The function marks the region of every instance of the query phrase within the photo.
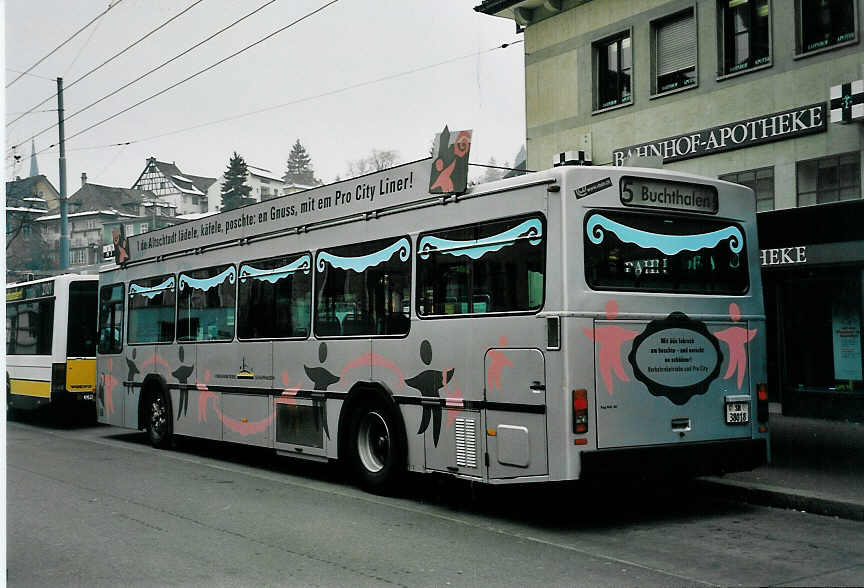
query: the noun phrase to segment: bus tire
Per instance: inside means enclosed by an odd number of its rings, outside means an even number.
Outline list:
[[[147,400],[147,430],[149,441],[153,447],[162,449],[170,446],[173,430],[172,414],[169,397],[161,386],[154,386],[150,391]]]
[[[349,469],[355,480],[365,489],[371,492],[381,494],[393,491],[404,474],[407,454],[406,442],[400,414],[395,404],[381,400],[371,400],[364,402],[355,408],[350,418],[349,435],[347,444]]]
[[[15,407],[13,405],[11,390],[11,382],[8,374],[7,373],[6,380],[7,409],[7,420],[16,420],[17,415]]]

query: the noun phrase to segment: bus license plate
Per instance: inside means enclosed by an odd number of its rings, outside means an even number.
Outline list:
[[[730,402],[725,404],[725,416],[726,424],[734,425],[741,424],[747,424],[749,421],[749,403],[745,402]]]

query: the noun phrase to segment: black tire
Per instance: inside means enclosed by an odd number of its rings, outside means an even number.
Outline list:
[[[17,419],[17,413],[14,407],[11,392],[11,384],[10,379],[7,373],[6,382],[7,408],[7,420],[13,421]]]
[[[390,402],[380,400],[376,402],[368,402],[358,407],[351,416],[347,444],[349,468],[354,479],[365,489],[374,493],[389,493],[395,490],[405,471],[407,453],[404,426],[399,412],[396,406]]]
[[[172,413],[170,401],[166,393],[160,386],[151,390],[148,398],[147,409],[147,431],[149,440],[152,446],[156,448],[166,448],[170,446],[173,432],[173,421],[171,417]]]

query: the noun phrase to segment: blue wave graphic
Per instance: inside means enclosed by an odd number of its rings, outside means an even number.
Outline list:
[[[613,233],[623,242],[635,244],[644,248],[655,248],[667,255],[675,255],[685,250],[690,251],[696,251],[707,248],[712,248],[725,239],[731,238],[729,245],[732,253],[740,253],[743,247],[743,235],[737,227],[731,226],[709,233],[690,235],[669,235],[653,233],[630,227],[609,219],[599,214],[594,214],[586,225],[586,232],[590,241],[595,244],[601,244],[605,235],[603,228]]]
[[[130,284],[129,293],[130,298],[136,295],[144,296],[145,298],[152,299],[157,295],[167,290],[171,290],[174,288],[175,280],[173,276],[171,276],[163,282],[155,286],[149,287],[144,287],[134,284]]]
[[[324,251],[318,253],[317,262],[317,268],[320,273],[326,270],[325,264],[342,269],[349,269],[359,273],[364,271],[370,267],[376,266],[390,259],[394,254],[398,252],[401,261],[406,261],[410,258],[411,248],[410,241],[406,238],[401,238],[390,246],[377,252],[372,253],[364,256],[354,257],[344,257],[336,256]]]
[[[227,280],[234,284],[236,277],[236,271],[233,265],[217,275],[209,278],[196,279],[181,274],[179,281],[179,287],[181,291],[187,285],[195,289],[206,291],[223,283]]]
[[[442,253],[457,256],[463,255],[475,260],[490,252],[495,252],[507,246],[514,244],[519,237],[529,236],[528,241],[531,245],[536,245],[542,242],[542,222],[538,219],[530,219],[512,228],[492,236],[477,240],[464,241],[450,240],[432,236],[426,236],[421,239],[418,245],[419,256],[426,260],[432,252]]]
[[[308,274],[311,268],[311,255],[305,254],[293,262],[282,267],[270,269],[259,269],[247,264],[241,265],[239,275],[241,282],[248,278],[265,281],[274,284],[278,281],[300,270]]]

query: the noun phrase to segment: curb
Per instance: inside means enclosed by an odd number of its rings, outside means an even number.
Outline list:
[[[694,486],[712,495],[751,504],[788,509],[858,521],[864,521],[864,504],[851,502],[817,495],[803,491],[751,483],[745,483],[717,478],[708,477],[693,480]]]

